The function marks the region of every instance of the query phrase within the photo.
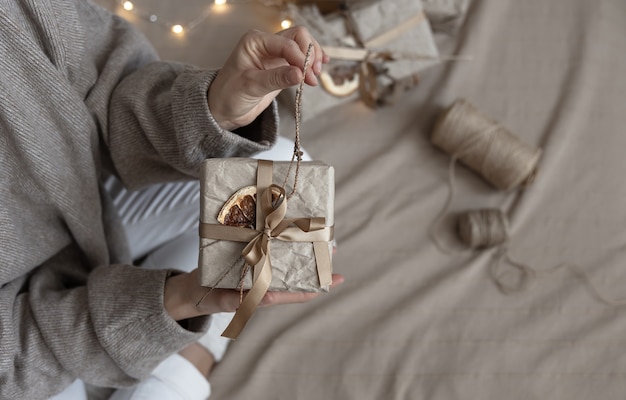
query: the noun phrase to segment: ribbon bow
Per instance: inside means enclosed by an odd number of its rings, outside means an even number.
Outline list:
[[[287,209],[287,201],[284,188],[271,183],[272,175],[272,161],[258,160],[257,182],[256,229],[205,223],[200,223],[200,234],[202,238],[249,242],[241,252],[247,264],[254,267],[253,284],[237,310],[233,319],[221,336],[236,338],[245,326],[270,286],[272,278],[271,260],[270,253],[272,240],[278,240],[292,242],[312,242],[317,266],[318,275],[321,287],[326,287],[332,283],[330,256],[328,243],[333,237],[333,227],[325,227],[325,217],[284,219]],[[272,201],[273,193],[278,193],[278,200]]]

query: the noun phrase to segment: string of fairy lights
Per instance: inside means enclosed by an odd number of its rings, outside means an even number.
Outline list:
[[[153,24],[161,26],[175,35],[183,35],[191,31],[207,19],[212,12],[220,10],[233,4],[242,3],[249,3],[249,0],[238,1],[234,0],[211,0],[207,7],[195,18],[189,22],[177,21],[170,21],[165,19],[161,16],[137,6],[133,1],[127,0],[120,0],[119,2],[122,12],[119,14],[127,13],[131,13],[138,18]],[[279,6],[283,3],[281,0],[259,0],[263,5]],[[292,25],[292,21],[286,17],[281,19],[280,25],[282,29],[287,29]]]

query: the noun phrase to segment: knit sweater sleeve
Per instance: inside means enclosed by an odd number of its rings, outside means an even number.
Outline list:
[[[4,384],[0,390],[0,398],[47,398],[77,378],[97,386],[117,387],[130,385],[148,377],[157,364],[186,345],[197,341],[207,329],[208,319],[201,317],[179,322],[171,318],[163,306],[164,281],[173,272],[166,270],[147,270],[122,264],[102,266],[88,273],[78,268],[83,261],[79,250],[71,244],[46,262],[30,279],[29,290],[16,296],[13,305],[14,326],[21,328],[19,342],[12,345],[21,348],[21,354],[14,358],[13,375],[2,376]],[[7,299],[12,287],[2,293]],[[15,339],[7,337],[3,347]]]
[[[241,128],[233,132],[221,128],[212,116],[207,97],[210,86],[218,71],[201,69],[180,63],[159,61],[151,46],[143,36],[118,17],[88,13],[86,18],[104,20],[109,29],[87,36],[85,61],[94,65],[86,65],[83,71],[91,69],[98,72],[97,79],[90,90],[86,101],[96,117],[116,171],[126,185],[132,188],[151,183],[197,177],[199,173],[199,166],[204,159],[214,157],[246,157],[269,149],[276,140],[278,128],[278,114],[275,102],[258,117],[250,126]]]

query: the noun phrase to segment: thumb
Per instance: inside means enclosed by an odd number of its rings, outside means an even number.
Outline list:
[[[251,84],[248,88],[249,95],[257,97],[262,97],[275,91],[288,88],[297,84],[302,80],[303,74],[301,70],[294,66],[285,66],[267,70],[252,70],[248,71]]]

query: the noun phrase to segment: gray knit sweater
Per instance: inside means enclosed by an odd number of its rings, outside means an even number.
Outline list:
[[[173,63],[159,62],[148,42],[125,22],[86,0],[0,0],[0,399],[44,399],[62,390],[76,378],[100,386],[124,386],[145,378],[162,359],[197,339],[206,328],[206,317],[175,323],[163,308],[163,290],[168,271],[143,270],[128,264],[126,243],[100,182],[105,171],[115,172],[130,189],[160,181],[194,178],[205,157],[247,156],[269,148],[276,138],[277,120],[275,105],[265,111],[249,128],[237,133],[221,130],[209,112],[206,93],[215,73]]]

